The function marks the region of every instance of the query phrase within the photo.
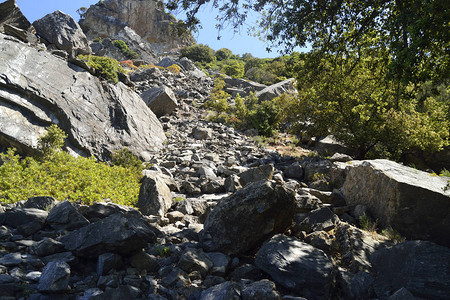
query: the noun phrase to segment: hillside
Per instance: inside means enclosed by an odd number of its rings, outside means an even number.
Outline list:
[[[172,35],[169,24],[177,21],[155,1],[129,0],[105,0],[88,8],[79,24],[70,16],[58,10],[30,24],[13,0],[0,5],[0,299],[252,299],[447,299],[450,292],[450,178],[423,171],[386,159],[356,159],[355,148],[335,141],[332,136],[321,139],[289,130],[299,123],[290,115],[298,98],[305,96],[295,79],[289,78],[307,56],[296,54],[269,60],[234,55],[227,49],[214,51],[207,46],[193,44],[192,37]]]

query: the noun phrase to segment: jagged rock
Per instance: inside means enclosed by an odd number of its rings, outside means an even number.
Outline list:
[[[213,137],[213,133],[212,129],[208,128],[194,127],[192,131],[192,135],[195,139],[199,140],[203,140],[210,139]]]
[[[226,273],[230,264],[231,260],[229,256],[219,252],[208,252],[210,253],[205,253],[211,261],[213,264],[211,271],[211,274],[215,276],[224,276]]]
[[[351,155],[354,154],[351,150],[343,144],[339,142],[331,135],[330,135],[316,141],[315,148],[317,152],[324,156],[333,156],[337,153],[343,153],[347,155]]]
[[[259,246],[263,241],[272,235],[280,232],[284,232],[291,223],[294,213],[295,197],[292,191],[286,189],[284,185],[271,181],[259,181],[239,190],[229,197],[222,199],[208,216],[204,224],[204,231],[200,234],[201,241],[205,250],[210,252],[217,251],[229,254],[242,254],[252,250]]]
[[[165,214],[172,205],[172,196],[169,187],[161,180],[159,176],[150,176],[147,172],[142,181],[142,183],[140,188],[137,206],[142,214],[147,215],[153,215],[164,216]]]
[[[205,277],[213,266],[213,264],[207,255],[202,251],[198,249],[191,248],[187,248],[181,256],[178,263],[178,267],[188,273],[190,273],[194,271],[198,271],[202,277]]]
[[[159,268],[160,267],[155,256],[149,254],[145,252],[138,252],[130,258],[130,262],[132,266],[139,270],[147,270],[147,272],[156,272]]]
[[[98,258],[96,271],[98,276],[106,275],[110,270],[115,269],[119,269],[123,267],[123,264],[121,256],[117,254],[113,253],[102,253]]]
[[[208,289],[204,290],[201,294],[199,300],[236,300],[240,299],[239,294],[239,287],[235,283],[228,281],[223,283],[213,286]]]
[[[302,165],[298,162],[296,162],[284,168],[283,173],[286,178],[291,178],[295,179],[302,180],[304,176],[304,171]]]
[[[228,77],[228,76],[224,78],[225,86],[224,90],[228,93],[230,94],[234,97],[238,94],[242,97],[247,97],[250,93],[251,92],[258,92],[268,87],[266,85],[258,83],[243,79]]]
[[[19,265],[23,262],[22,258],[20,253],[9,253],[0,258],[0,265],[6,266],[9,267]]]
[[[130,79],[134,82],[142,82],[150,80],[155,80],[163,76],[163,75],[162,71],[157,68],[147,68],[149,69],[138,70],[134,72],[130,75]]]
[[[171,30],[170,24],[178,22],[173,16],[164,12],[163,7],[159,7],[158,3],[154,1],[120,0],[107,0],[91,6],[87,11],[83,19],[80,23],[87,36],[92,40],[98,37],[114,37],[127,26],[134,30],[140,36],[150,44],[153,50],[159,53],[188,45],[192,42],[190,37],[185,38],[177,36],[176,32]]]
[[[179,65],[181,69],[182,68],[183,68],[182,66],[178,64],[178,62],[168,57],[165,57],[159,62],[155,65],[160,66],[166,68],[173,65]]]
[[[66,201],[61,202],[54,206],[48,215],[47,222],[52,228],[62,230],[71,230],[75,229],[80,228],[89,224],[90,222],[80,213],[78,211],[68,200],[64,200]]]
[[[0,131],[2,136],[1,145],[5,147],[14,146],[22,153],[27,154],[37,148],[38,137],[46,132],[45,127],[52,123],[58,124],[68,135],[67,146],[74,151],[86,156],[93,155],[101,159],[107,159],[112,152],[127,146],[130,151],[139,156],[146,152],[158,149],[166,139],[161,125],[155,116],[138,95],[121,83],[114,85],[100,81],[87,72],[52,55],[21,43],[8,40],[0,33],[0,46],[7,50],[0,52]],[[46,76],[42,76],[42,66],[45,66]]]
[[[328,207],[323,207],[314,210],[310,212],[308,216],[298,225],[297,231],[305,231],[306,233],[310,233],[314,231],[321,231],[323,230],[328,231],[334,228],[339,222],[338,216],[333,213]]]
[[[386,299],[391,300],[418,300],[418,298],[414,297],[408,290],[403,287],[402,287],[388,298]]]
[[[450,252],[449,248],[437,245],[431,242],[425,241],[407,241],[390,248],[381,249],[372,254],[371,259],[376,274],[375,277],[374,289],[378,297],[383,298],[387,297],[404,287],[416,297],[427,299],[446,299],[450,293]]]
[[[53,261],[48,263],[42,272],[39,282],[38,289],[42,292],[46,292],[51,293],[67,291],[70,277],[70,267],[67,263],[60,261]]]
[[[256,265],[271,276],[274,281],[291,291],[312,299],[328,299],[330,296],[332,277],[333,265],[324,252],[307,244],[286,236],[280,234],[275,236],[263,245],[257,254],[255,261]]]
[[[91,49],[87,39],[81,28],[75,20],[69,15],[58,10],[39,19],[32,23],[35,28],[37,33],[37,34],[51,46],[55,47],[58,49],[67,51],[71,57],[75,57],[79,54],[91,54]]]
[[[285,93],[289,94],[293,94],[297,93],[297,91],[294,86],[295,82],[296,81],[292,78],[272,85],[267,87],[262,90],[257,92],[256,95],[261,103],[261,101],[263,101],[270,100]]]
[[[369,273],[362,271],[355,274],[340,269],[339,272],[337,281],[342,298],[345,299],[357,300],[362,299],[370,299],[374,298],[373,283],[374,279]]]
[[[250,183],[255,182],[262,180],[271,180],[274,172],[274,167],[271,163],[267,165],[259,166],[260,167],[251,168],[244,172],[239,175],[239,180],[242,186],[245,186]]]
[[[275,283],[266,279],[259,281],[243,286],[242,291],[242,300],[258,300],[262,299],[269,300],[280,300],[281,296],[276,289]]]
[[[7,24],[26,31],[31,32],[35,31],[31,24],[28,20],[23,14],[20,9],[16,4],[16,0],[7,0],[0,4],[0,32],[4,32],[3,25]]]
[[[231,280],[238,281],[242,279],[247,279],[255,281],[263,279],[265,276],[260,268],[259,268],[253,264],[243,264],[235,269],[231,272],[230,277]]]
[[[343,189],[348,205],[364,204],[368,207],[370,212],[378,221],[382,227],[391,226],[403,236],[408,238],[430,240],[442,245],[450,246],[450,224],[449,220],[450,216],[450,191],[445,191],[447,179],[411,168],[386,160],[370,160],[350,165]]]
[[[91,222],[94,222],[107,217],[113,214],[119,214],[127,216],[133,215],[137,216],[141,216],[141,213],[137,209],[123,205],[118,204],[110,202],[97,202],[93,204],[88,206],[82,206],[78,208],[78,211],[87,219]]]
[[[57,203],[56,199],[52,197],[43,196],[39,196],[37,197],[32,197],[27,199],[22,205],[19,201],[19,203],[17,203],[17,207],[30,208],[34,208],[42,210],[50,211]]]
[[[149,243],[154,242],[156,238],[155,234],[149,224],[142,218],[134,216],[123,216],[118,214],[114,214],[106,218],[74,231],[70,232],[59,239],[64,245],[67,250],[72,251],[75,255],[83,257],[95,257],[106,252],[110,252],[127,255],[143,248]]]
[[[186,71],[193,71],[197,69],[197,68],[193,62],[189,59],[185,57],[182,57],[178,62],[179,65]]]
[[[157,87],[151,88],[143,92],[141,95],[142,98],[148,107],[154,112],[156,116],[160,117],[164,115],[172,113],[178,106],[178,102],[175,95],[171,89],[165,86],[161,87]]]
[[[64,246],[62,243],[50,238],[44,238],[44,239],[38,242],[31,247],[30,246],[30,251],[36,255],[41,256],[46,256],[51,255],[57,253],[64,252]]]
[[[308,212],[320,208],[322,203],[319,198],[302,189],[300,189],[296,195],[296,211],[297,213]]]
[[[44,227],[48,213],[47,211],[37,209],[33,208],[13,208],[0,215],[0,224],[3,225],[10,226],[19,230],[19,232],[25,236],[28,236],[35,233]]]
[[[306,236],[305,241],[307,243],[319,249],[324,251],[326,253],[331,253],[332,248],[333,244],[333,238],[327,232],[323,231],[315,231]]]
[[[224,184],[225,192],[234,192],[238,190],[238,189],[242,187],[239,181],[239,177],[237,175],[233,174],[232,174],[225,179]]]

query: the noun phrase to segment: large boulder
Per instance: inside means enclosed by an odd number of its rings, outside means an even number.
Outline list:
[[[372,161],[355,162],[350,165],[343,188],[348,205],[365,204],[382,227],[391,226],[406,238],[429,240],[450,247],[450,192],[445,189],[448,179],[424,172],[387,160],[370,160]]]
[[[44,292],[50,293],[63,292],[67,291],[69,286],[68,287],[70,276],[70,266],[66,263],[62,261],[52,261],[47,264],[44,269],[41,276],[40,275],[39,283],[38,287],[39,291]]]
[[[269,86],[260,91],[259,90],[256,94],[260,102],[268,100],[271,100],[285,93],[288,94],[293,94],[297,93],[297,91],[294,86],[295,82],[296,81],[293,78],[286,80]]]
[[[34,30],[32,24],[28,20],[23,14],[20,9],[16,4],[16,0],[7,0],[0,4],[0,32],[3,32],[4,28],[3,26],[6,24],[13,26],[17,28],[32,32]]]
[[[141,217],[135,216],[124,216],[117,213],[106,218],[71,232],[61,237],[59,241],[63,243],[66,249],[81,257],[96,257],[103,253],[109,252],[127,255],[140,250],[149,244],[156,241],[156,236],[152,227],[148,224],[146,220]]]
[[[255,263],[258,267],[270,275],[275,282],[291,291],[296,293],[309,299],[329,299],[331,291],[333,264],[323,251],[296,239],[280,234],[275,236],[263,245],[256,255]]]
[[[33,208],[14,208],[1,214],[0,215],[0,225],[4,225],[13,227],[18,229],[21,234],[25,236],[28,236],[38,231],[44,227],[48,213],[47,211]]]
[[[230,255],[235,254],[243,254],[255,249],[259,246],[268,238],[277,233],[283,232],[291,225],[294,214],[295,202],[295,196],[293,191],[286,188],[283,184],[272,181],[259,181],[239,190],[229,197],[222,199],[208,216],[204,224],[204,229],[201,233],[201,240],[203,247],[206,251],[219,251]]]
[[[151,88],[143,92],[141,95],[142,98],[149,108],[154,112],[156,116],[160,117],[166,114],[170,114],[177,108],[178,104],[176,97],[173,91],[169,88],[165,86],[157,87]]]
[[[48,14],[42,18],[32,23],[41,38],[51,45],[58,49],[63,50],[69,53],[72,58],[79,54],[91,54],[91,49],[87,39],[81,28],[75,20],[69,15],[58,10],[50,14]]]
[[[379,298],[383,299],[393,294],[401,288],[405,288],[415,296],[421,299],[448,299],[450,292],[450,249],[427,241],[408,241],[389,248],[381,249],[377,251],[370,257],[376,274],[374,285],[375,292]]]
[[[137,206],[142,214],[147,215],[153,215],[164,216],[172,204],[172,197],[171,192],[169,188],[161,177],[150,173],[146,173],[146,175],[141,181],[142,183],[140,189]]]
[[[111,153],[125,147],[137,155],[145,157],[147,152],[159,149],[166,139],[160,122],[137,94],[121,83],[114,85],[102,81],[80,68],[55,57],[49,53],[38,50],[23,43],[12,41],[0,34],[0,48],[6,49],[0,53],[0,145],[5,147],[14,146],[23,153],[32,152],[37,148],[38,137],[45,134],[47,125],[55,123],[68,134],[67,146],[75,152],[86,156],[93,155],[100,159],[108,159]]]
[[[88,9],[80,23],[83,29],[91,40],[100,37],[114,37],[127,26],[133,30],[147,42],[149,42],[154,51],[160,53],[185,46],[190,44],[194,41],[191,36],[186,37],[182,37],[172,30],[171,23],[175,23],[178,21],[173,16],[165,12],[163,7],[160,7],[158,1],[120,0],[106,0],[93,5]]]

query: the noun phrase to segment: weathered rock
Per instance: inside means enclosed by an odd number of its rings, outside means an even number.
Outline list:
[[[0,47],[7,49],[0,52],[0,132],[2,136],[1,145],[6,147],[13,146],[25,154],[34,151],[37,147],[38,137],[46,133],[45,127],[54,122],[68,134],[67,147],[85,156],[93,155],[101,159],[108,159],[111,153],[126,146],[130,151],[139,156],[144,152],[158,149],[166,138],[161,125],[155,116],[136,93],[120,83],[113,85],[99,80],[84,70],[55,57],[49,53],[37,50],[24,44],[5,39],[5,36],[0,34]],[[46,76],[42,76],[42,67],[45,66]]]
[[[391,300],[418,300],[418,298],[414,297],[408,290],[402,287],[388,298],[386,299]]]
[[[298,230],[303,231],[310,233],[314,231],[319,231],[323,230],[327,231],[333,229],[339,222],[338,216],[333,213],[328,207],[321,207],[323,208],[316,209],[310,212],[308,216],[298,225]]]
[[[119,214],[127,216],[132,215],[141,216],[141,213],[136,209],[131,207],[110,202],[97,202],[93,204],[88,206],[81,206],[78,210],[83,216],[91,222],[94,222],[107,217],[113,214]]]
[[[7,0],[0,4],[0,32],[3,32],[4,28],[2,27],[6,24],[11,25],[17,28],[31,32],[35,31],[32,25],[23,14],[20,9],[16,4],[16,0]]]
[[[0,265],[6,266],[9,267],[19,265],[23,262],[22,258],[20,253],[9,253],[0,258]]]
[[[142,179],[137,206],[142,214],[147,215],[155,215],[164,216],[172,204],[172,196],[170,190],[166,184],[157,176],[146,176]]]
[[[230,264],[231,260],[229,256],[219,252],[208,252],[210,253],[205,253],[211,261],[213,264],[211,271],[211,274],[215,276],[224,276],[226,273]]]
[[[339,142],[331,135],[330,135],[316,141],[315,150],[324,156],[333,156],[337,153],[341,153],[345,154],[350,155],[354,154],[351,150],[343,144]]]
[[[44,292],[52,293],[57,292],[62,292],[67,290],[69,282],[70,274],[70,268],[68,264],[64,262],[60,261],[52,261],[47,264],[42,273],[40,278],[38,287],[39,291]]]
[[[37,209],[49,211],[56,205],[57,201],[56,199],[52,197],[42,196],[38,196],[36,197],[32,197],[27,199],[20,207],[27,208],[35,208]]]
[[[200,250],[199,249],[187,248],[181,256],[178,263],[178,267],[188,273],[195,271],[200,272],[201,276],[205,277],[213,266],[213,264],[207,255]]]
[[[337,281],[339,288],[341,297],[344,299],[350,299],[354,300],[365,299],[370,299],[374,298],[373,283],[374,279],[369,273],[362,271],[355,274],[339,269],[339,275]]]
[[[138,252],[130,258],[130,262],[132,266],[139,270],[146,270],[149,272],[156,272],[159,268],[160,267],[155,256],[149,254],[145,252]]]
[[[292,178],[300,180],[302,180],[304,176],[304,171],[302,166],[297,162],[294,163],[284,168],[283,174],[284,174],[286,178]]]
[[[245,285],[242,289],[242,300],[258,300],[262,299],[269,300],[277,300],[281,299],[281,296],[276,289],[275,283],[266,279],[260,281],[254,282],[248,285]]]
[[[64,246],[61,242],[59,242],[50,238],[44,238],[44,239],[40,241],[31,247],[30,246],[30,251],[36,255],[41,256],[46,256],[65,251]]]
[[[268,87],[266,85],[242,79],[229,77],[224,77],[225,86],[224,90],[228,93],[232,95],[234,97],[238,94],[242,97],[247,97],[250,93],[251,92],[258,92]]]
[[[121,256],[117,254],[113,253],[102,253],[98,258],[96,271],[98,276],[106,275],[110,270],[115,269],[117,270],[123,267],[123,262]]]
[[[270,100],[285,93],[289,94],[293,94],[297,93],[297,91],[294,86],[295,82],[296,81],[292,78],[287,80],[271,85],[256,93],[256,95],[261,103],[261,101],[263,101]]]
[[[210,139],[213,137],[213,133],[212,129],[208,128],[196,127],[194,127],[192,131],[192,135],[195,139],[199,140],[203,140]]]
[[[242,254],[252,250],[259,246],[264,240],[276,233],[284,232],[291,223],[294,214],[295,198],[294,194],[291,190],[287,190],[284,185],[271,181],[259,181],[248,186],[238,191],[229,197],[222,199],[219,203],[208,216],[204,224],[204,230],[200,236],[204,249],[209,252],[216,251],[222,252],[228,254]]]
[[[276,283],[281,285],[291,291],[312,299],[328,299],[330,295],[333,265],[324,252],[307,244],[286,236],[280,234],[275,236],[263,245],[257,254],[255,261],[257,266],[269,274]]]
[[[239,179],[242,186],[245,186],[250,183],[255,182],[262,180],[271,180],[274,172],[274,167],[271,163],[267,165],[259,166],[260,167],[251,168],[244,172],[239,175]]]
[[[75,57],[79,54],[91,54],[91,49],[87,39],[81,28],[75,20],[69,15],[58,10],[50,14],[48,14],[42,18],[32,23],[35,28],[38,35],[50,45],[54,45],[58,49],[67,51],[71,57]]]
[[[59,241],[63,243],[66,249],[73,252],[75,255],[83,257],[95,257],[106,252],[110,252],[127,255],[143,248],[149,243],[153,242],[157,239],[149,224],[142,218],[134,216],[123,216],[118,214],[114,214],[97,222],[71,232],[61,237]]]
[[[176,48],[185,46],[191,43],[191,37],[185,38],[179,36],[171,28],[170,24],[178,22],[173,16],[164,12],[163,8],[158,6],[158,2],[152,1],[122,0],[108,0],[91,6],[87,11],[84,18],[80,23],[87,36],[92,40],[98,37],[111,36],[116,36],[126,25],[134,30],[137,34],[150,43],[154,51],[161,53]]]
[[[0,215],[0,224],[13,227],[18,229],[20,233],[26,236],[33,234],[43,228],[45,222],[49,212],[33,208],[14,208]]]
[[[80,213],[78,211],[68,200],[56,204],[47,216],[47,222],[52,228],[62,230],[71,230],[75,229],[80,228],[89,224],[89,221]]]
[[[450,249],[430,242],[424,241],[407,241],[391,248],[381,249],[375,252],[371,257],[372,264],[376,274],[375,277],[374,289],[378,297],[382,298],[387,297],[403,287],[417,297],[427,299],[447,299],[450,294]]]
[[[172,113],[178,106],[178,102],[175,95],[171,89],[165,86],[157,87],[151,88],[143,92],[141,95],[142,98],[148,107],[154,112],[156,116],[160,117],[164,115]]]
[[[229,281],[223,283],[221,283],[203,291],[202,292],[199,299],[202,300],[236,300],[240,299],[239,294],[239,288],[236,284]]]
[[[343,189],[348,205],[361,204],[366,205],[382,227],[391,226],[402,235],[408,238],[430,240],[446,246],[450,246],[450,204],[450,191],[444,190],[447,183],[447,179],[436,176],[386,160],[364,161],[349,169]]]

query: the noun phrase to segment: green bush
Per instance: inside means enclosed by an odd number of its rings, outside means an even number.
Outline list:
[[[222,72],[229,76],[230,76],[234,78],[242,78],[244,75],[244,66],[245,66],[243,62],[238,60],[227,60],[225,64],[222,68]]]
[[[215,79],[213,90],[211,91],[210,98],[205,104],[206,107],[214,110],[220,114],[221,113],[227,112],[229,109],[229,105],[227,99],[231,96],[223,90],[225,85],[225,84],[224,80],[220,77],[219,77]]]
[[[44,158],[53,154],[56,152],[61,151],[64,145],[64,141],[67,136],[57,125],[53,124],[47,128],[47,133],[43,136],[39,137],[38,142],[38,149]]]
[[[74,157],[66,152],[60,151],[61,141],[60,137],[64,135],[60,129],[52,127],[40,141],[50,141],[45,143],[47,149],[52,149],[47,155],[36,159],[32,157],[21,158],[16,154],[14,149],[8,149],[6,153],[0,154],[0,158],[4,162],[0,167],[0,203],[4,204],[13,203],[35,196],[51,196],[60,201],[67,199],[88,204],[107,199],[119,204],[135,206],[137,202],[142,174],[141,169],[134,167],[132,162],[130,166],[123,167],[119,165],[110,166],[106,163],[97,162],[95,158]]]
[[[143,170],[143,166],[142,161],[127,148],[124,148],[120,150],[115,152],[111,155],[111,161],[112,165],[116,166],[120,166],[126,168],[134,168],[139,170]]]
[[[194,44],[196,45],[189,46],[182,49],[181,48],[180,54],[180,58],[185,57],[189,58],[190,59],[195,62],[206,63],[210,63],[216,60],[214,53],[214,50],[209,47],[209,46],[201,44]]]
[[[120,40],[116,40],[113,42],[116,47],[120,49],[120,50],[127,58],[132,59],[137,59],[139,58],[139,54],[137,52],[133,51],[130,50],[128,46],[124,41]]]
[[[93,68],[99,72],[99,75],[112,82],[117,83],[119,80],[118,73],[125,73],[125,70],[123,69],[118,61],[112,58],[100,56],[86,55],[79,55],[78,58],[86,62],[87,65]]]
[[[216,57],[218,61],[223,61],[229,59],[232,55],[232,51],[226,48],[222,48],[218,50],[217,50],[215,54]]]

